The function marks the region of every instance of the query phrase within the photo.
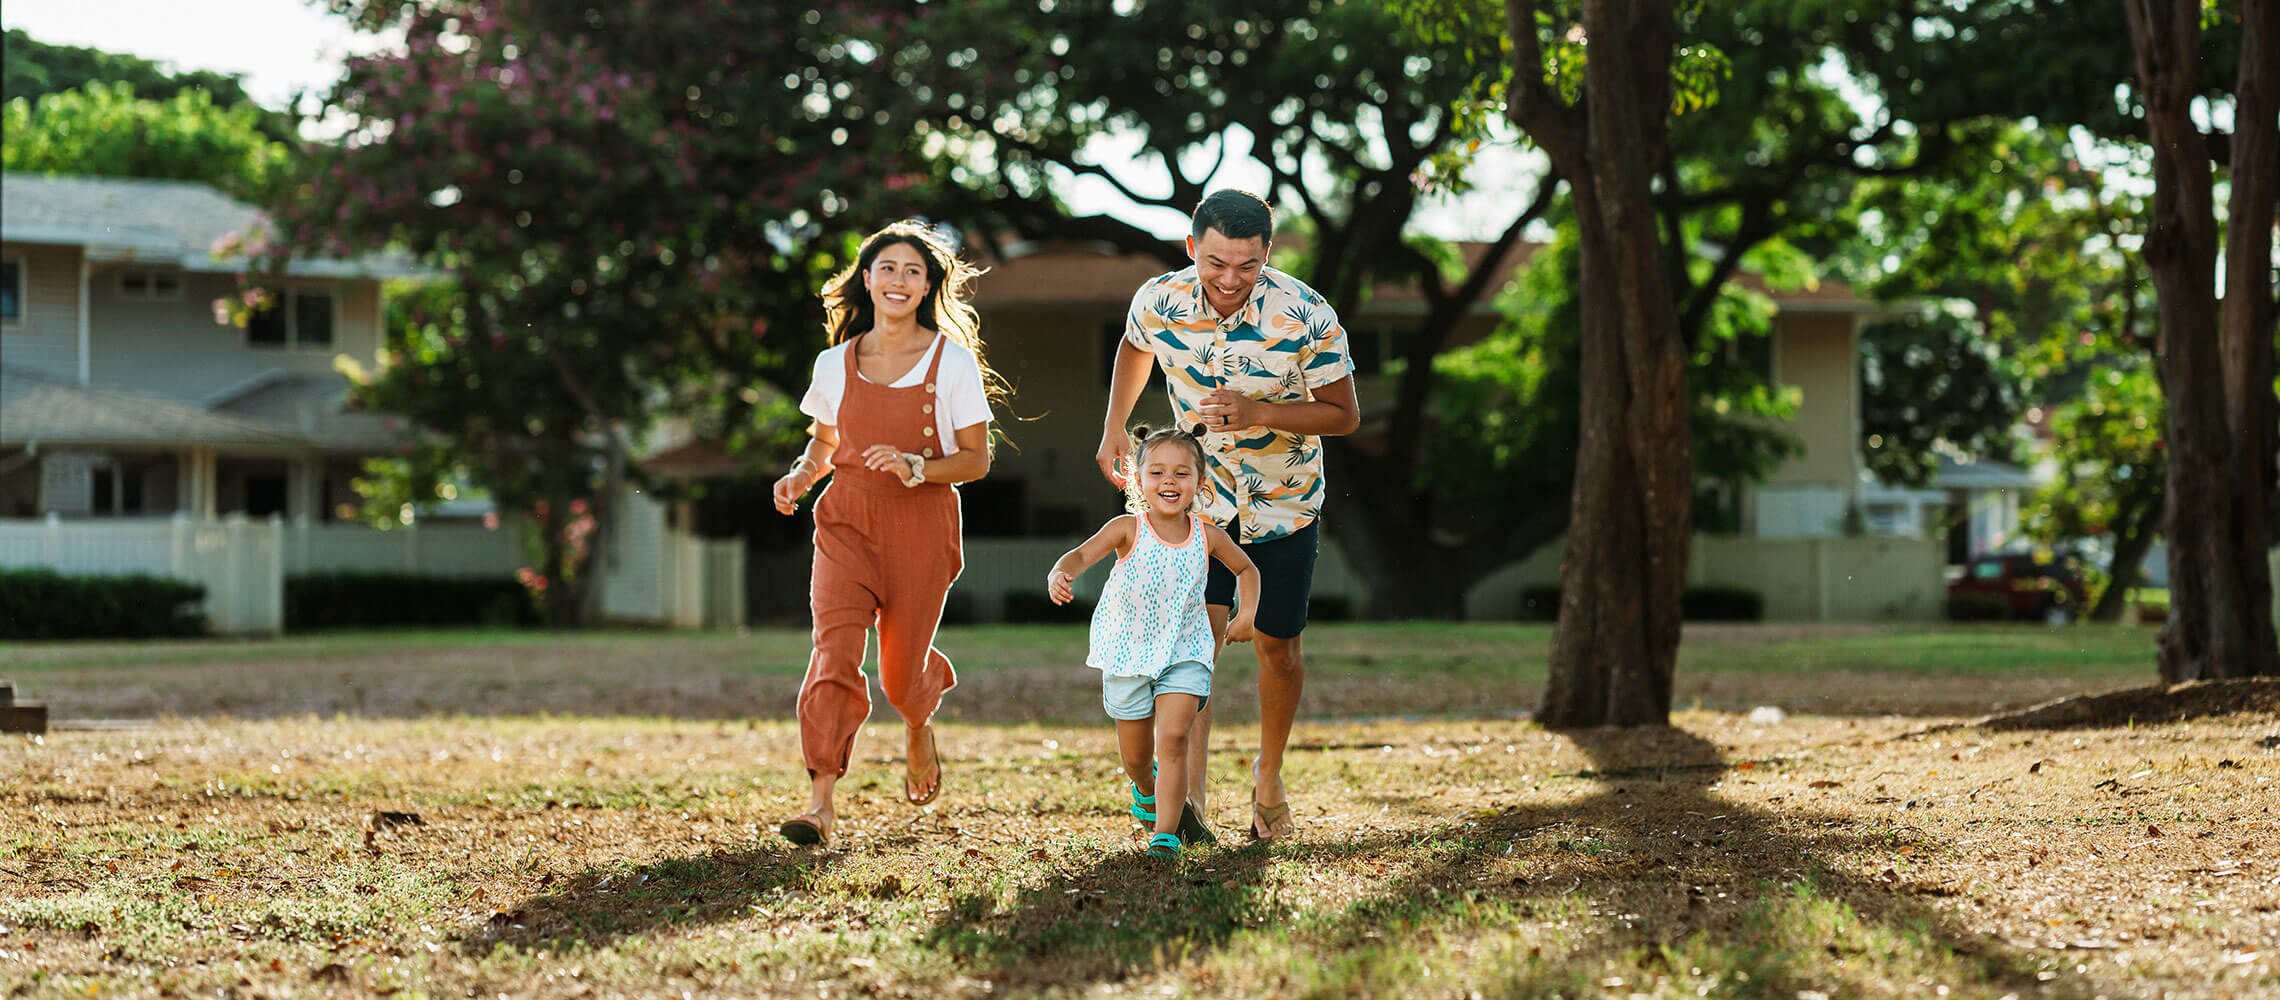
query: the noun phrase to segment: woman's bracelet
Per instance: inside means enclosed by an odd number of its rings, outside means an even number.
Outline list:
[[[812,477],[818,466],[803,452],[792,464],[786,475],[799,474],[804,470]]]

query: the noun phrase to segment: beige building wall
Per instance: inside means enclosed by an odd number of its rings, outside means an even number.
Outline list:
[[[1000,442],[989,479],[1017,478],[1022,482],[1027,515],[1026,532],[1053,537],[1083,537],[1122,509],[1119,494],[1102,478],[1094,462],[1107,395],[1106,371],[1113,362],[1111,329],[1121,330],[1123,308],[1114,304],[1058,305],[1006,304],[985,309],[983,327],[991,365],[1012,384],[1011,419],[999,414],[1006,441]],[[1157,425],[1169,418],[1159,379],[1152,382],[1134,409],[1134,419]]]
[[[91,284],[93,324],[92,380],[99,383],[199,404],[262,373],[279,370],[311,376],[332,376],[335,356],[347,354],[369,368],[376,360],[380,343],[377,280],[294,279],[278,287],[330,295],[333,312],[333,342],[326,346],[254,346],[243,328],[215,321],[213,303],[218,298],[236,298],[242,293],[235,275],[171,271],[182,280],[182,293],[169,299],[134,298],[121,293],[122,272],[155,270],[144,265],[108,264],[95,268]]]
[[[15,243],[0,244],[0,255],[19,262],[23,268],[25,298],[22,321],[0,325],[0,369],[76,383],[79,376],[79,272],[82,252],[78,247]]]
[[[1782,386],[1796,388],[1800,397],[1796,418],[1785,428],[1804,445],[1804,454],[1775,470],[1767,479],[1767,484],[1806,484],[1850,487],[1856,482],[1859,399],[1859,375],[1856,360],[1857,316],[1849,313],[1783,313],[1774,320],[1774,379]]]

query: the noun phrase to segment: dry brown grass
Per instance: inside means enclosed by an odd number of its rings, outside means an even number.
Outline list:
[[[1137,859],[1107,725],[970,721],[1024,691],[977,669],[962,721],[944,726],[947,790],[927,811],[900,804],[896,733],[875,725],[860,746],[831,849],[792,850],[770,832],[800,801],[796,732],[787,722],[606,717],[168,718],[141,730],[56,733],[0,749],[0,996],[975,996],[1020,995],[1389,996],[1713,996],[2238,997],[2280,994],[2280,852],[2275,845],[2280,719],[2256,701],[2185,721],[1997,732],[1902,701],[1908,715],[1874,715],[1863,691],[1908,689],[1902,678],[1813,683],[1805,695],[1854,694],[1841,714],[1811,712],[1760,725],[1740,711],[1683,710],[1669,730],[1556,732],[1505,718],[1303,722],[1289,765],[1299,836],[1272,847],[1199,848],[1173,867]],[[1239,827],[1248,725],[1226,724],[1215,736],[1213,820]],[[1800,703],[1797,677],[1718,673],[1726,704]],[[1974,679],[1980,705],[2030,703],[2048,683]]]

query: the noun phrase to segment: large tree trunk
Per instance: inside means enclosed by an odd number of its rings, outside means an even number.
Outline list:
[[[2274,660],[2268,581],[2264,581],[2263,483],[2242,481],[2271,466],[2270,454],[2242,455],[2260,450],[2271,377],[2268,321],[2262,346],[2232,344],[2220,353],[2220,313],[2215,292],[2217,237],[2209,152],[2190,112],[2199,88],[2200,4],[2194,0],[2124,0],[2154,160],[2155,204],[2143,253],[2157,291],[2160,334],[2158,361],[2167,406],[2167,535],[2172,601],[2160,641],[2160,672],[2165,682],[2271,674]],[[2258,63],[2270,61],[2269,6],[2252,3],[2244,37],[2241,104],[2236,113],[2235,173],[2272,169],[2270,144],[2274,121],[2268,81],[2257,100]],[[2254,251],[2256,265],[2234,271],[2233,298],[2267,297],[2271,187],[2251,181],[2248,192],[2264,191],[2262,207],[2242,204],[2243,188],[2235,186],[2233,252]],[[2248,365],[2264,366],[2235,376],[2263,381],[2229,406],[2225,356],[2236,354]],[[2262,304],[2247,304],[2221,334],[2246,336]],[[2231,425],[2238,419],[2248,432],[2246,441],[2236,437]],[[2262,218],[2262,236],[2240,233]]]
[[[2272,584],[2268,560],[2270,503],[2275,484],[2275,451],[2280,448],[2280,408],[2274,401],[2274,313],[2271,282],[2276,197],[2280,197],[2280,5],[2268,0],[2250,0],[2239,5],[2243,26],[2231,151],[2224,295],[2219,323],[2228,433],[2231,439],[2232,569],[2241,582],[2244,639],[2249,656],[2238,675],[2262,675],[2280,672],[2272,612]]]
[[[1592,0],[1584,5],[1582,26],[1589,44],[1582,103],[1567,106],[1545,87],[1534,3],[1514,0],[1506,8],[1517,51],[1512,119],[1545,149],[1570,184],[1578,216],[1581,254],[1581,429],[1558,620],[1539,720],[1550,727],[1667,724],[1681,620],[1680,602],[1691,527],[1692,444],[1685,387],[1685,360],[1652,198],[1652,180],[1667,152],[1670,63],[1675,27],[1670,0]]]
[[[2133,492],[2122,499],[2113,521],[2114,551],[2107,569],[2109,582],[2096,601],[2088,616],[2089,621],[2111,623],[2119,621],[2127,607],[2128,597],[2140,575],[2144,557],[2157,536],[2163,509],[2162,492],[2157,485],[2140,492]]]

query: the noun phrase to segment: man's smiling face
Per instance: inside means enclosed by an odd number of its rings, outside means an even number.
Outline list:
[[[1249,298],[1265,264],[1268,246],[1264,237],[1230,238],[1215,228],[1210,228],[1200,237],[1190,237],[1187,242],[1189,252],[1196,265],[1207,302],[1222,316],[1229,316],[1240,310]]]

